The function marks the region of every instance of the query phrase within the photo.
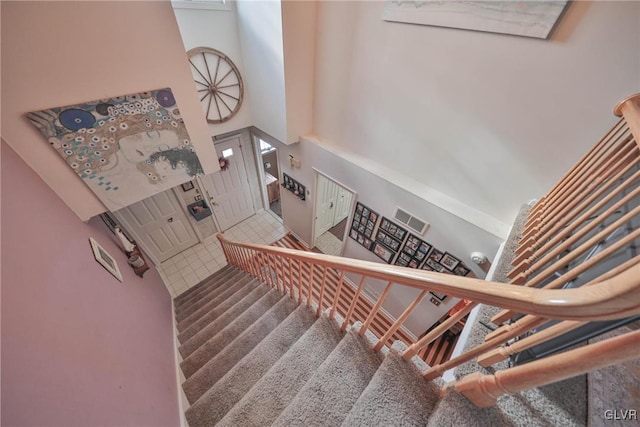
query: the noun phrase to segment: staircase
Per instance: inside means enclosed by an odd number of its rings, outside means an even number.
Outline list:
[[[316,311],[302,304],[231,266],[226,266],[206,281],[175,299],[182,362],[180,366],[186,379],[182,386],[190,405],[185,414],[190,427],[218,425],[224,426],[305,425],[426,425],[439,400],[440,381],[429,383],[420,378],[419,371],[425,369],[424,362],[416,357],[407,363],[399,355],[407,346],[398,340],[390,351],[374,352],[372,346],[375,339],[370,332],[363,337],[357,336],[361,323],[357,322],[342,333],[339,322],[329,319],[326,313],[316,318]]]

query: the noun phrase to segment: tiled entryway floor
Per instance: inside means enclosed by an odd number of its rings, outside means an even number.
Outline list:
[[[211,236],[200,243],[161,263],[160,268],[167,279],[167,285],[172,297],[176,297],[223,267],[227,263],[219,242],[215,236]],[[238,241],[262,244],[269,244],[283,237],[285,233],[283,225],[271,214],[265,210],[261,210],[251,217],[224,232],[225,237]]]

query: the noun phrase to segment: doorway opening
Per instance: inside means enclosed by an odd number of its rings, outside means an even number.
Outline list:
[[[321,252],[329,255],[342,256],[347,230],[348,219],[353,209],[356,193],[320,172],[314,169],[316,177],[316,193],[314,223],[314,246]]]
[[[253,137],[256,148],[258,162],[260,165],[258,168],[263,189],[265,208],[281,220],[283,218],[280,194],[280,168],[277,149],[274,145],[268,142],[260,136],[254,135]]]

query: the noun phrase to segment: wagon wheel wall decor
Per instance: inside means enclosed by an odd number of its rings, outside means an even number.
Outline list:
[[[186,52],[194,74],[194,78],[201,103],[206,113],[207,122],[214,124],[222,123],[231,119],[239,110],[243,101],[244,89],[243,80],[237,67],[225,54],[215,49],[207,47],[197,47]]]

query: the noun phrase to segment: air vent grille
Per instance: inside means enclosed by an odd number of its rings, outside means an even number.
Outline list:
[[[404,224],[411,229],[421,235],[423,235],[429,227],[429,223],[421,219],[416,217],[400,208],[397,208],[393,217],[398,221]]]

